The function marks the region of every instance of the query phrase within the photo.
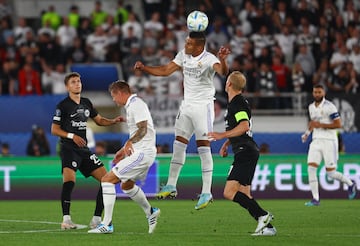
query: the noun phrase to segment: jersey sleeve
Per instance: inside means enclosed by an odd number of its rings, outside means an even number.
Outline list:
[[[136,124],[143,121],[147,121],[149,118],[149,111],[147,108],[145,103],[140,101],[137,101],[133,106],[131,110]]]
[[[340,115],[335,105],[334,104],[330,104],[329,108],[328,106],[329,113],[328,111],[330,119],[333,120],[340,118]]]
[[[87,100],[87,104],[89,105],[90,113],[89,117],[91,118],[95,118],[98,114],[98,112],[94,107],[90,100],[88,98]]]
[[[213,70],[213,68],[214,64],[219,63],[220,63],[220,61],[215,55],[211,54],[210,59],[209,65],[210,65]]]
[[[185,53],[184,49],[179,52],[177,54],[173,60],[172,61],[177,65],[181,67],[183,67],[183,64],[182,66],[184,59]]]
[[[53,116],[53,118],[52,123],[60,125],[61,121],[62,111],[61,106],[59,103],[56,107],[55,112]]]

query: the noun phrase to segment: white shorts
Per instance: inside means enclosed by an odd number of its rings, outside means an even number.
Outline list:
[[[179,110],[175,123],[175,135],[183,137],[189,140],[194,133],[197,140],[208,140],[207,133],[213,131],[214,113],[214,102],[212,101],[206,104],[186,104],[182,100]]]
[[[315,163],[320,166],[321,161],[324,160],[325,167],[328,168],[337,168],[338,154],[338,142],[337,140],[315,139],[311,142],[311,143],[309,148],[307,162],[310,163]]]
[[[123,159],[119,162],[112,168],[112,172],[123,182],[130,180],[134,181],[143,180],[146,178],[148,171],[151,165],[154,163],[155,159],[155,153],[152,155],[145,154],[144,152],[137,150],[135,150],[133,154]]]

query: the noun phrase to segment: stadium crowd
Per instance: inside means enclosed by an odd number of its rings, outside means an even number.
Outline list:
[[[220,46],[228,46],[233,53],[228,57],[231,71],[238,70],[244,73],[248,80],[247,92],[252,93],[262,99],[255,101],[254,108],[292,108],[294,103],[290,100],[279,100],[278,96],[285,92],[310,92],[314,83],[322,83],[329,93],[360,93],[360,2],[352,0],[293,0],[289,1],[279,0],[206,0],[193,2],[185,0],[144,2],[144,19],[142,23],[130,4],[124,6],[124,1],[119,0],[117,9],[110,13],[103,10],[101,1],[92,2],[94,9],[88,16],[80,16],[77,5],[69,6],[69,14],[61,17],[52,5],[39,16],[38,25],[29,25],[26,18],[20,16],[13,19],[13,14],[7,6],[6,1],[2,0],[0,4],[0,95],[66,94],[63,82],[67,65],[74,63],[116,62],[121,64],[125,78],[136,93],[143,95],[159,95],[182,96],[182,72],[172,74],[170,77],[157,77],[145,75],[140,71],[133,72],[133,64],[138,60],[150,65],[166,64],[176,53],[184,47],[184,41],[188,33],[186,25],[186,15],[195,8],[208,14],[210,22],[206,32],[208,50],[216,53]],[[225,78],[216,77],[215,82],[217,92],[216,96],[220,103],[225,103],[224,86]]]

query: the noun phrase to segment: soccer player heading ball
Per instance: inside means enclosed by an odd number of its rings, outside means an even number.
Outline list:
[[[204,32],[190,32],[186,40],[184,49],[179,52],[172,61],[165,65],[155,66],[147,66],[139,61],[135,63],[134,69],[138,69],[155,76],[167,76],[178,70],[182,71],[184,78],[184,99],[181,104],[175,123],[175,140],[173,146],[173,154],[170,165],[169,177],[167,183],[156,196],[159,198],[174,197],[178,196],[176,186],[180,172],[184,164],[187,145],[192,135],[195,134],[196,142],[201,161],[202,171],[202,179],[203,183],[200,198],[194,209],[201,209],[206,207],[213,199],[211,191],[213,167],[213,163],[209,141],[207,135],[208,132],[212,131],[214,118],[214,101],[215,89],[213,81],[216,72],[221,75],[226,75],[228,72],[228,67],[226,59],[230,52],[229,48],[221,47],[218,52],[218,57],[209,52],[205,48],[206,38]]]

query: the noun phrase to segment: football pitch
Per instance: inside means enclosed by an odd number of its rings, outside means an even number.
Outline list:
[[[272,223],[278,231],[277,235],[272,237],[256,237],[250,236],[257,224],[246,211],[236,204],[225,200],[217,199],[205,209],[198,211],[194,209],[196,201],[188,200],[150,200],[151,204],[161,209],[161,213],[156,230],[152,235],[147,234],[148,226],[143,211],[133,201],[121,198],[117,200],[114,211],[114,233],[103,235],[91,234],[87,233],[88,228],[66,231],[60,230],[61,214],[60,201],[0,201],[0,245],[21,245],[31,246],[48,245],[52,246],[61,245],[87,245],[171,245],[277,245],[356,245],[360,239],[360,200],[322,200],[320,207],[304,207],[304,199],[292,200],[258,200],[259,204],[274,214],[275,218]],[[73,200],[71,209],[73,221],[78,224],[87,226],[91,218],[94,207],[94,201]]]

